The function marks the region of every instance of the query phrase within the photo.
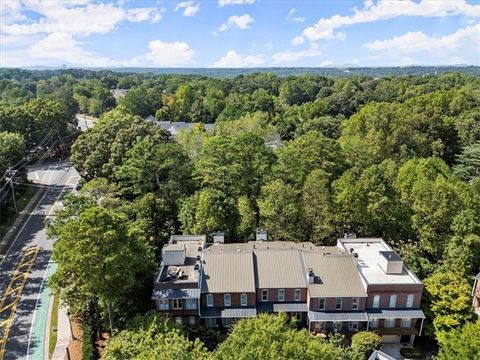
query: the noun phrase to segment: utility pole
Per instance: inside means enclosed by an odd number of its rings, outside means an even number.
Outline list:
[[[17,171],[16,170],[12,170],[12,168],[9,168],[8,173],[9,173],[9,177],[6,178],[7,182],[11,183],[10,184],[12,195],[13,202],[15,211],[18,215],[18,212],[15,195],[13,180],[15,175]]]

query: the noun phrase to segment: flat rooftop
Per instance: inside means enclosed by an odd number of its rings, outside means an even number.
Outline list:
[[[387,274],[380,265],[380,261],[386,256],[386,258],[391,257],[391,260],[400,261],[401,259],[381,238],[356,238],[352,239],[346,238],[337,241],[338,247],[345,251],[358,254],[357,261],[357,267],[364,281],[368,284],[421,284],[421,282],[404,264],[402,273],[398,274]]]

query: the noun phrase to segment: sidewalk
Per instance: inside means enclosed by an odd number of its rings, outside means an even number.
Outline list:
[[[59,307],[58,314],[57,342],[54,352],[52,356],[51,360],[62,360],[66,359],[66,350],[69,344],[71,337],[71,332],[70,327],[69,320],[66,309],[63,307]]]

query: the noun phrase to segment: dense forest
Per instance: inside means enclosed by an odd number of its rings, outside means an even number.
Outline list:
[[[71,150],[71,161],[84,180],[77,196],[68,196],[48,231],[57,240],[52,257],[60,264],[51,282],[71,311],[87,318],[95,308],[104,322],[113,313],[114,325],[120,332],[107,349],[106,358],[135,358],[135,330],[149,332],[153,343],[144,345],[152,353],[170,350],[166,334],[184,339],[185,351],[200,358],[207,352],[199,342],[192,343],[181,333],[147,317],[131,326],[132,316],[146,313],[151,307],[150,294],[160,250],[171,234],[226,232],[228,242],[253,240],[256,227],[266,228],[272,240],[310,241],[320,245],[331,245],[346,232],[354,231],[361,237],[384,237],[403,257],[410,268],[425,282],[423,306],[428,318],[426,330],[441,345],[440,359],[452,359],[462,344],[457,338],[476,332],[470,297],[472,278],[480,269],[480,77],[459,73],[374,77],[364,75],[328,77],[316,74],[281,76],[271,73],[256,73],[227,78],[186,75],[73,70],[35,71],[0,70],[0,171],[15,163],[53,127],[65,131],[77,111],[101,117],[94,127],[80,135]],[[256,322],[239,324],[214,353],[219,359],[228,352],[245,350],[245,358],[258,358],[260,343],[243,349],[239,339],[249,326],[263,326]],[[182,130],[176,138],[143,118],[151,115],[160,120],[199,123],[190,130]],[[280,341],[305,342],[306,349],[316,346],[297,332]],[[325,359],[338,359],[338,346],[324,344]],[[129,89],[125,97],[114,99],[111,89]],[[119,355],[125,342],[131,343],[131,353]],[[207,131],[202,124],[215,123],[213,131]],[[280,319],[277,327],[287,326]]]

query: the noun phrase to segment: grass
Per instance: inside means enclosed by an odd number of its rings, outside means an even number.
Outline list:
[[[13,209],[13,203],[7,208],[3,214],[2,212],[2,217],[5,216],[5,218],[0,225],[0,240],[7,233],[10,227],[14,222],[16,218],[16,215]],[[31,186],[27,186],[27,188],[21,193],[20,197],[16,198],[18,212],[22,211],[37,191],[37,188]]]
[[[58,328],[58,316],[59,298],[58,296],[54,296],[51,317],[50,327],[49,346],[49,357],[50,359],[56,347]]]
[[[412,359],[425,359],[426,353],[424,350],[418,347],[413,347],[415,348],[401,348],[400,351],[401,355],[407,358]]]

